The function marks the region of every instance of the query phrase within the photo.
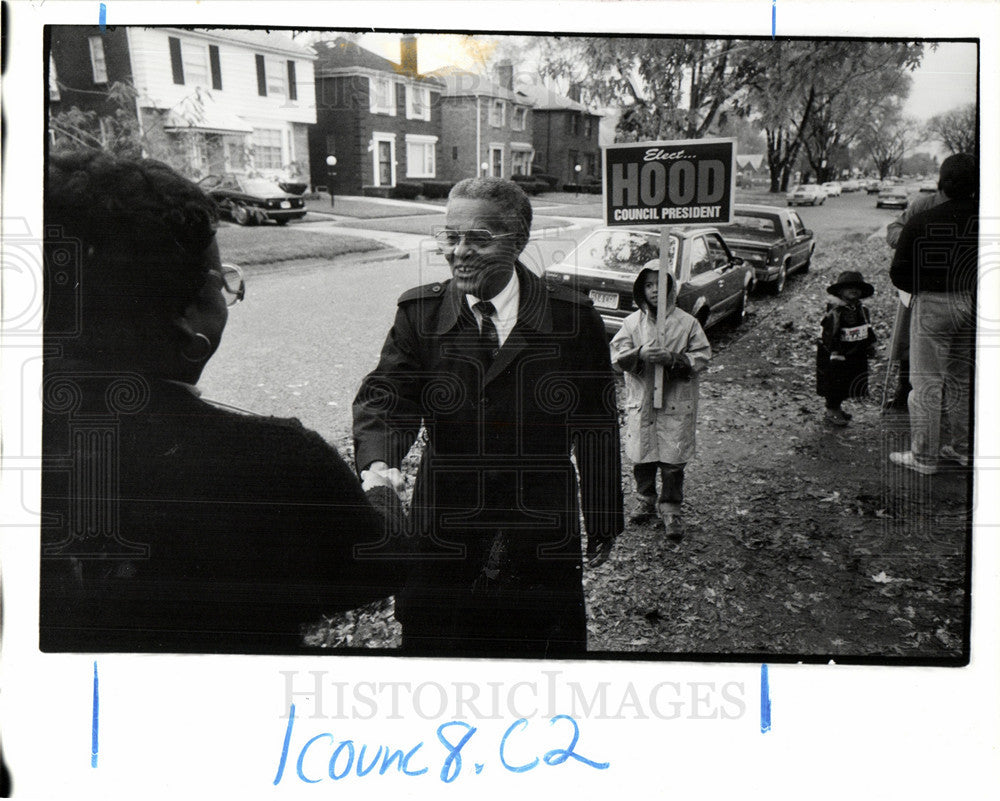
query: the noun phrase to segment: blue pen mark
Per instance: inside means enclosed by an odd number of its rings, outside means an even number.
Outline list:
[[[776,6],[777,0],[772,0],[772,16],[771,20],[772,24],[772,39],[774,39],[776,35]]]
[[[99,27],[101,32],[104,33],[106,28],[106,7],[105,3],[100,3],[99,10]]]
[[[761,669],[760,714],[760,721],[761,733],[766,733],[770,731],[771,727],[771,702],[769,688],[769,681],[768,668],[767,664],[762,664]]]
[[[91,768],[97,768],[98,762],[99,709],[99,694],[98,671],[97,663],[95,659],[93,667],[93,698],[92,721],[92,743]]]

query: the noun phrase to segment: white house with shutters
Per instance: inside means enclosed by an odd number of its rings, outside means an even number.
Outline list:
[[[181,145],[191,175],[198,176],[214,173],[258,174],[275,180],[309,176],[308,127],[316,122],[314,75],[315,51],[295,42],[285,33],[251,30],[195,29],[164,27],[119,27],[102,33],[85,26],[53,26],[50,68],[50,100],[54,90],[62,106],[81,105],[87,95],[98,95],[117,81],[130,81],[136,90],[136,114],[144,137],[154,151],[157,144]]]

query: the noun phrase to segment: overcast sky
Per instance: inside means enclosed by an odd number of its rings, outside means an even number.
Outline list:
[[[905,113],[924,121],[932,116],[964,104],[975,102],[977,67],[977,49],[975,43],[941,43],[934,52],[927,46],[921,65],[913,74],[913,83],[905,107]]]
[[[941,43],[934,51],[927,45],[920,67],[912,73],[913,81],[910,94],[904,108],[904,114],[923,122],[935,115],[968,103],[976,102],[977,50],[975,43]],[[418,37],[418,67],[423,73],[447,65],[455,65],[477,71],[475,54],[471,52],[469,36],[424,34]],[[400,61],[399,46],[399,34],[372,33],[361,36],[362,46],[396,62]],[[916,150],[943,155],[942,147],[934,142],[916,145]],[[489,46],[494,37],[487,34],[475,37],[475,47]]]
[[[934,52],[927,46],[921,66],[913,74],[913,85],[906,106],[906,113],[923,121],[936,114],[975,100],[977,51],[975,43],[941,43]],[[419,69],[423,72],[450,64],[472,68],[473,63],[465,37],[457,35],[439,35],[425,34],[418,37]],[[364,47],[398,63],[399,57],[399,34],[365,34],[361,40]],[[479,43],[487,44],[492,37],[485,35],[476,38]]]

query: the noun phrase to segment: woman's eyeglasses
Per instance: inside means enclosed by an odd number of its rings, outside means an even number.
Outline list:
[[[231,307],[243,300],[245,296],[245,279],[242,269],[237,265],[230,263],[222,263],[220,275],[222,282],[222,287],[226,300],[227,306]]]
[[[456,249],[463,239],[468,247],[479,249],[486,248],[496,240],[516,236],[512,233],[495,234],[487,229],[471,229],[464,231],[442,228],[436,228],[433,234],[439,246],[443,249],[451,250]]]

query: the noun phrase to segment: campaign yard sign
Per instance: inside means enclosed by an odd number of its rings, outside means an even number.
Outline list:
[[[604,149],[604,217],[607,226],[718,224],[731,222],[735,188],[735,165],[736,141],[732,138],[659,141],[607,145]]]

